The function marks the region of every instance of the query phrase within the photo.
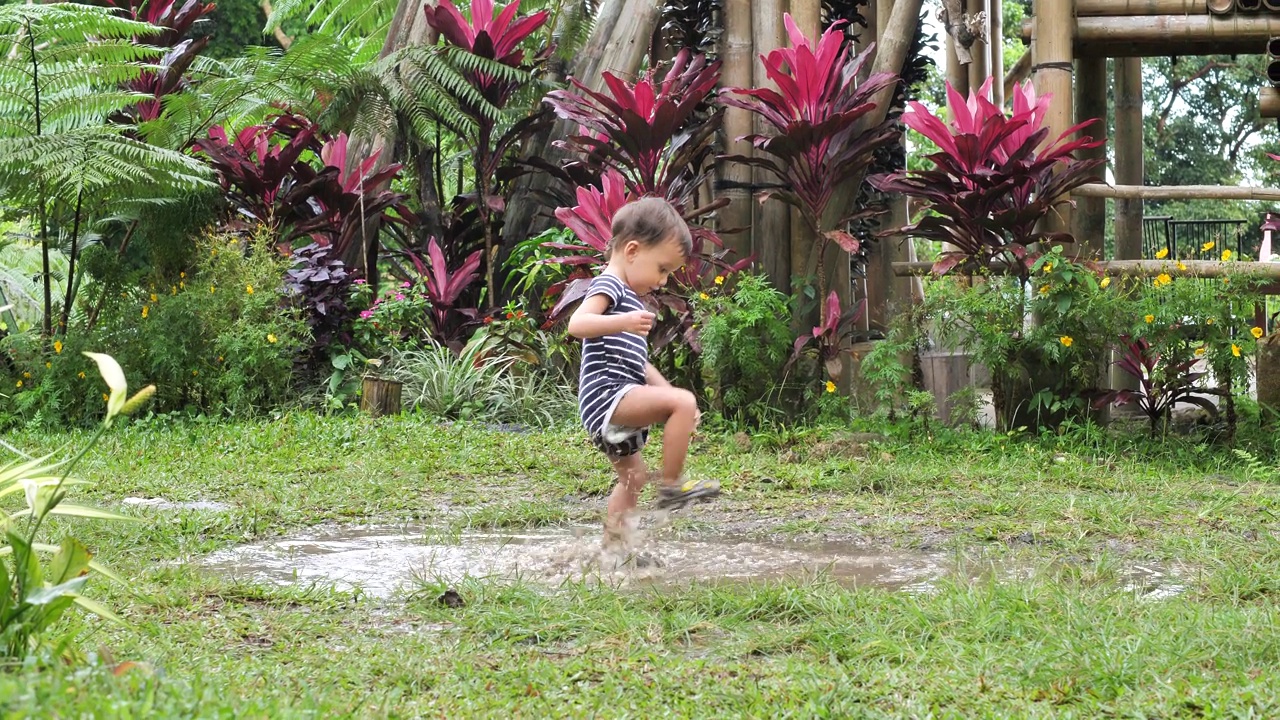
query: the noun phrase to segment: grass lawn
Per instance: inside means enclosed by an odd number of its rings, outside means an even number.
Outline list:
[[[79,614],[62,625],[88,657],[49,669],[0,672],[0,715],[7,717],[1026,717],[1280,717],[1280,526],[1280,472],[1181,438],[1162,443],[1097,437],[1015,440],[992,434],[953,434],[925,442],[813,432],[700,439],[691,473],[721,478],[726,492],[718,503],[685,513],[671,528],[676,535],[841,540],[885,548],[942,550],[1035,568],[1014,581],[944,579],[925,594],[846,588],[824,577],[752,583],[699,583],[615,589],[578,583],[552,588],[510,580],[473,580],[458,585],[465,607],[446,607],[432,584],[391,601],[324,587],[283,588],[232,581],[189,562],[213,551],[321,526],[415,524],[444,530],[596,523],[610,482],[605,464],[578,432],[521,433],[437,424],[410,417],[380,420],[295,414],[272,421],[238,424],[138,424],[111,432],[77,473],[98,483],[72,497],[137,516],[138,523],[79,521],[53,524],[50,535],[71,529],[132,584],[128,590],[97,580],[88,593],[119,611],[129,627],[117,628]],[[1156,601],[1118,583],[1120,567],[1145,562],[1179,568],[1183,593]],[[227,511],[168,511],[121,505],[125,496],[225,503]],[[54,448],[69,437],[22,433],[5,439],[32,452]]]

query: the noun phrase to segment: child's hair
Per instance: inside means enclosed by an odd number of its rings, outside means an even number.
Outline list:
[[[609,259],[613,250],[632,240],[639,242],[643,246],[655,246],[671,238],[680,244],[687,259],[692,255],[693,245],[688,225],[671,204],[663,198],[650,196],[628,203],[615,214],[611,227],[612,236],[605,253],[605,260]]]

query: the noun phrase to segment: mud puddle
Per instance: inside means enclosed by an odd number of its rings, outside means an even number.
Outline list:
[[[782,543],[730,538],[657,537],[652,531],[636,531],[625,548],[603,549],[597,528],[472,532],[439,536],[419,529],[372,528],[351,529],[240,546],[210,555],[201,562],[206,568],[235,579],[283,585],[331,585],[339,589],[359,588],[368,595],[387,598],[427,582],[455,583],[466,578],[518,579],[553,586],[565,581],[596,581],[619,586],[687,581],[743,581],[810,577],[818,573],[844,585],[926,593],[943,577],[975,579],[993,574],[1002,580],[1026,575],[1032,567],[960,559],[949,553],[874,550],[847,543]],[[1120,578],[1124,589],[1164,600],[1183,591],[1173,575],[1159,568],[1132,566]]]

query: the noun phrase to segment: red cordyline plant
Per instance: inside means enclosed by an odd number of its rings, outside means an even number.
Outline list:
[[[1127,335],[1122,337],[1123,353],[1115,365],[1138,381],[1138,390],[1111,390],[1100,395],[1093,405],[1099,408],[1112,404],[1119,406],[1134,402],[1149,419],[1151,433],[1154,437],[1160,421],[1169,417],[1176,404],[1187,403],[1195,405],[1216,416],[1218,412],[1217,406],[1206,396],[1224,394],[1221,390],[1197,387],[1198,381],[1208,373],[1193,371],[1196,360],[1191,358],[1171,363],[1164,360],[1145,338],[1135,339]]]
[[[599,172],[612,169],[625,178],[629,190],[639,195],[661,195],[683,212],[688,210],[712,166],[713,140],[723,120],[723,108],[713,108],[708,115],[700,113],[719,80],[720,61],[712,62],[687,50],[681,50],[659,82],[656,69],[651,69],[630,83],[608,72],[602,75],[609,93],[593,91],[573,77],[570,82],[576,90],[558,90],[547,94],[546,101],[560,117],[577,123],[581,132],[556,145],[585,155],[585,164]]]
[[[185,73],[197,56],[209,42],[209,37],[195,38],[187,37],[197,22],[215,9],[215,5],[197,0],[129,0],[122,9],[131,19],[143,21],[164,29],[160,34],[137,39],[140,43],[167,49],[153,69],[146,70],[124,86],[128,90],[152,96],[124,112],[135,123],[157,119],[162,111],[162,97],[180,91],[186,84]],[[108,4],[114,7],[120,6],[108,0]]]
[[[827,297],[824,257],[827,244],[833,241],[848,252],[858,252],[860,242],[844,230],[847,223],[877,210],[861,208],[824,227],[824,218],[837,187],[867,171],[876,149],[892,142],[897,133],[888,119],[864,128],[862,120],[876,108],[872,97],[898,80],[894,74],[878,73],[859,83],[857,77],[874,48],[870,47],[853,57],[843,41],[843,22],[833,23],[814,45],[798,28],[789,13],[783,20],[792,46],[760,56],[767,73],[778,89],[724,88],[719,96],[723,104],[743,108],[763,118],[774,130],[774,134],[746,136],[761,153],[754,157],[735,155],[724,158],[763,168],[777,177],[786,187],[766,193],[799,209],[815,239],[816,266],[821,297]]]
[[[553,48],[548,46],[529,59],[519,45],[548,21],[549,12],[543,11],[519,17],[520,0],[496,8],[492,0],[472,0],[470,18],[464,18],[450,0],[441,0],[437,5],[424,7],[428,24],[449,44],[478,58],[525,71],[529,77],[518,79],[485,70],[482,64],[457,61],[459,73],[490,107],[482,107],[465,93],[455,93],[458,106],[474,125],[472,162],[478,193],[476,205],[484,235],[485,278],[488,303],[495,302],[497,288],[494,278],[494,267],[496,236],[493,217],[505,204],[502,198],[494,194],[495,182],[508,151],[515,147],[522,138],[537,131],[544,120],[536,114],[520,121],[499,135],[502,112],[515,94],[531,76],[533,69],[551,55]]]
[[[893,231],[949,243],[958,249],[942,254],[934,265],[934,273],[944,274],[963,262],[978,269],[1001,260],[1025,283],[1035,258],[1029,256],[1029,247],[1038,242],[1070,241],[1070,234],[1044,232],[1038,224],[1060,204],[1071,202],[1063,197],[1078,186],[1098,180],[1094,172],[1104,163],[1103,159],[1079,160],[1072,156],[1078,150],[1097,147],[1102,143],[1086,137],[1071,141],[1069,137],[1097,120],[1081,122],[1047,144],[1049,129],[1043,126],[1050,96],[1037,96],[1030,81],[1015,89],[1011,116],[989,101],[990,80],[966,99],[947,85],[949,121],[945,122],[918,102],[911,102],[902,122],[937,144],[941,151],[927,157],[935,166],[931,170],[902,172],[875,176],[869,180],[880,192],[901,194],[924,201],[933,212],[918,223]]]

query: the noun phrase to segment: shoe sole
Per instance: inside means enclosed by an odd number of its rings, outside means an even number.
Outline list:
[[[693,503],[706,502],[720,495],[720,489],[713,490],[703,490],[681,496],[677,498],[665,499],[660,499],[656,506],[658,510],[668,510],[681,509]]]

